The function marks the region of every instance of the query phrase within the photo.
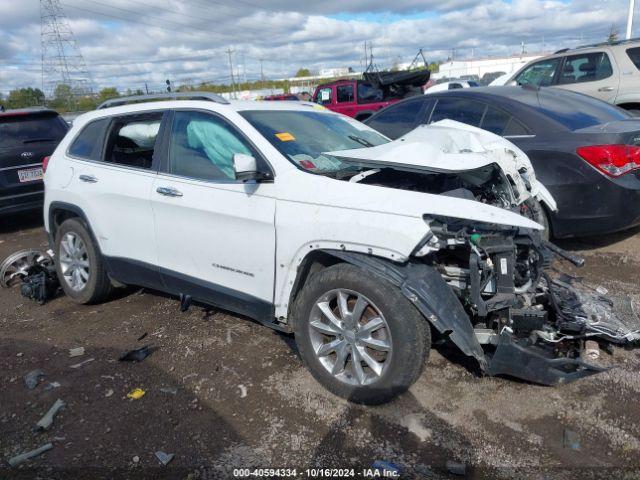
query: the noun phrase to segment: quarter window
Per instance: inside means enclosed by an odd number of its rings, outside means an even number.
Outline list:
[[[630,48],[625,51],[635,66],[640,70],[640,47],[633,47],[635,48]]]
[[[105,158],[105,162],[131,167],[147,169],[152,168],[154,150],[163,115],[162,111],[153,113],[116,118],[112,124]]]
[[[613,75],[613,72],[609,56],[603,52],[591,53],[570,56],[566,57],[562,72],[558,84],[564,84],[581,83],[605,79]]]
[[[97,161],[101,159],[101,152],[103,145],[104,134],[109,121],[109,119],[101,119],[88,123],[83,129],[70,146],[69,151],[70,155]]]
[[[342,103],[353,102],[354,98],[354,89],[353,85],[339,85],[336,88],[337,103]]]
[[[237,153],[255,156],[246,142],[233,128],[220,118],[203,112],[185,111],[176,111],[172,127],[169,154],[169,173],[191,178],[214,181],[225,180],[235,180],[235,171],[232,157]]]
[[[560,63],[560,59],[555,58],[534,63],[521,72],[515,79],[519,85],[549,86],[553,83],[555,75]]]
[[[506,128],[511,118],[510,115],[502,111],[489,106],[485,114],[483,119],[481,128],[485,130],[489,131],[498,135],[503,135]]]
[[[471,101],[460,98],[439,98],[431,118],[431,122],[435,122],[446,119],[452,120],[478,127],[480,124],[486,107],[483,103],[475,101]]]

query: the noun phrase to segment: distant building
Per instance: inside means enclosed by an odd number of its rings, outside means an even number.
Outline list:
[[[514,55],[506,57],[490,57],[473,59],[448,61],[440,64],[438,73],[432,74],[432,79],[436,80],[444,78],[459,78],[463,77],[467,78],[476,77],[480,79],[486,74],[499,72],[508,73],[513,73],[522,66],[527,63],[543,56],[548,55],[548,53],[538,53],[532,54]]]
[[[325,68],[319,70],[319,77],[329,78],[336,77],[344,76],[354,72],[351,67],[340,67],[338,68]]]

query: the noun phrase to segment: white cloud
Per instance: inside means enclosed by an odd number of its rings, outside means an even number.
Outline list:
[[[516,53],[524,41],[528,50],[553,49],[605,39],[613,23],[622,32],[626,16],[627,0],[567,0],[489,0],[482,2],[466,0],[329,0],[322,2],[233,0],[61,0],[77,42],[98,87],[143,88],[145,82],[152,88],[160,88],[168,77],[178,84],[182,81],[228,81],[229,68],[226,48],[235,49],[235,62],[252,80],[259,76],[261,58],[266,76],[274,78],[291,75],[299,67],[316,68],[342,66],[360,68],[364,41],[373,41],[376,63],[385,66],[398,59],[409,61],[420,47],[431,60],[441,59],[455,48],[457,56],[475,55]],[[0,0],[0,91],[4,93],[15,87],[40,85],[40,12],[36,1],[19,2]]]

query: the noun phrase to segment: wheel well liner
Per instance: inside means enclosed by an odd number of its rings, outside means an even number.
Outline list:
[[[465,355],[475,358],[478,362],[481,369],[485,372],[488,363],[483,350],[476,337],[471,323],[468,316],[459,300],[434,267],[423,263],[409,261],[404,263],[396,263],[386,259],[369,255],[363,253],[332,250],[321,250],[324,254],[368,271],[386,280],[400,289],[403,294],[440,333],[446,335]],[[305,282],[301,281],[300,286]]]

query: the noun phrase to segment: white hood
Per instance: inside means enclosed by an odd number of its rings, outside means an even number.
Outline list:
[[[512,180],[519,195],[516,202],[521,203],[531,196],[543,200],[552,211],[556,209],[555,201],[545,187],[537,181],[532,165],[526,154],[509,141],[490,132],[455,121],[445,120],[428,125],[422,125],[394,141],[374,147],[328,152],[328,155],[351,160],[360,160],[374,168],[379,164],[393,164],[398,168],[420,168],[443,172],[447,171],[458,172],[473,170],[492,164],[498,164],[504,173]],[[527,187],[525,180],[520,172],[523,172],[530,185],[530,191]]]

